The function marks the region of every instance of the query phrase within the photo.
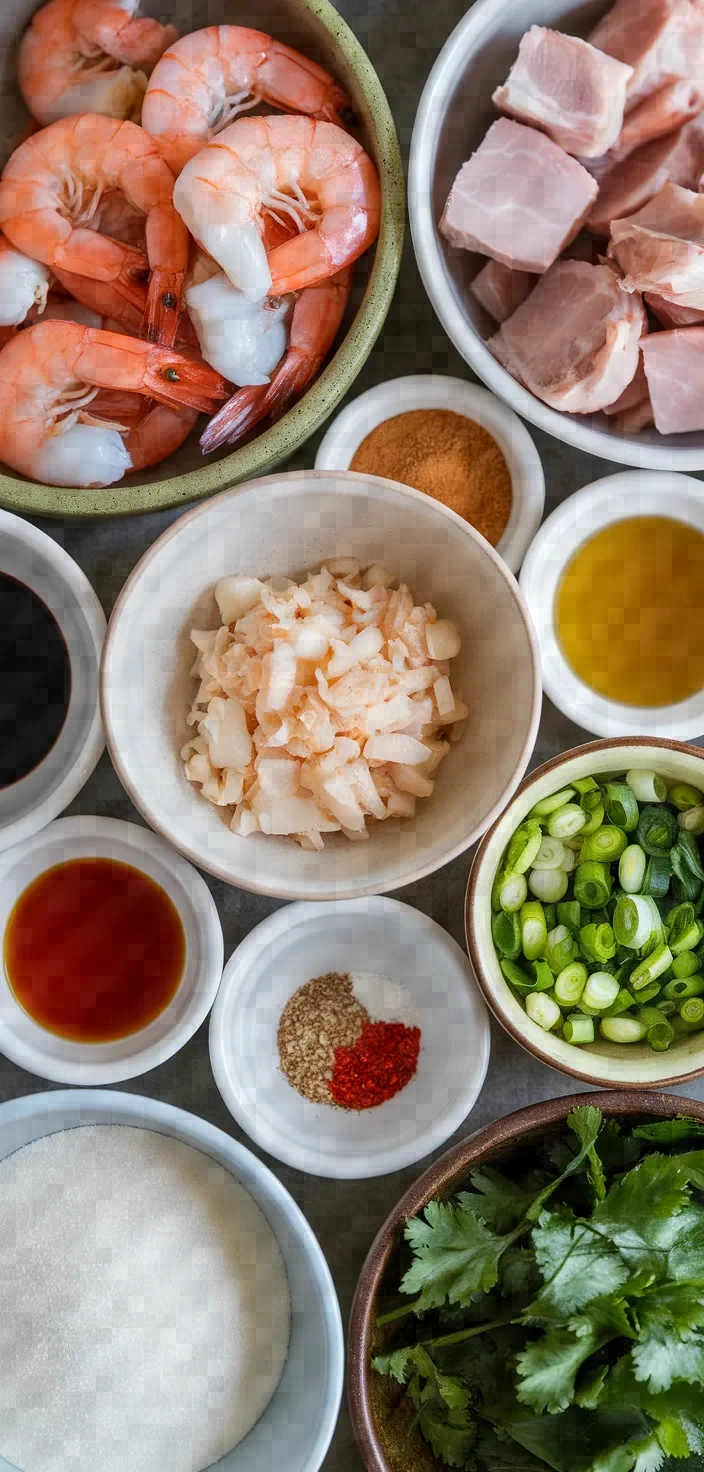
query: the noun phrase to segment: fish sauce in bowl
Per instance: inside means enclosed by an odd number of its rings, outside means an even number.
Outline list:
[[[57,621],[40,597],[29,587],[6,573],[0,573],[0,788],[8,787],[29,775],[52,750],[64,726],[71,693],[71,673],[69,653]]]

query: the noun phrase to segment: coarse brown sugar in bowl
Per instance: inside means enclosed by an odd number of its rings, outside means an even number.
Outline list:
[[[464,518],[495,547],[508,524],[512,502],[511,476],[505,456],[491,434],[472,419],[451,410],[434,408],[408,411],[383,421],[362,440],[349,466],[350,470],[379,476],[406,484],[432,497]]]

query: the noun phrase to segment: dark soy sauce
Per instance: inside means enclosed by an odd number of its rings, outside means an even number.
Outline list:
[[[31,589],[7,574],[0,572],[0,789],[20,780],[36,768],[53,747],[65,722],[71,691],[70,659],[61,631],[52,613]]]

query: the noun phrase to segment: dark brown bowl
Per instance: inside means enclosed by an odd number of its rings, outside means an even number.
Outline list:
[[[619,1118],[671,1118],[683,1112],[704,1123],[704,1103],[666,1093],[613,1091],[564,1096],[511,1113],[465,1139],[438,1159],[407,1191],[384,1223],[369,1251],[358,1282],[350,1318],[347,1367],[348,1402],[355,1435],[367,1472],[446,1472],[417,1433],[406,1436],[409,1417],[403,1391],[370,1369],[370,1358],[377,1346],[375,1327],[377,1299],[398,1247],[403,1223],[416,1214],[434,1197],[452,1195],[472,1167],[499,1159],[517,1146],[558,1132],[572,1109],[578,1105],[597,1104],[607,1116]]]
[[[670,780],[687,781],[704,790],[704,751],[698,746],[662,738],[633,736],[599,740],[570,749],[536,768],[524,780],[510,802],[485,835],[475,853],[467,885],[465,908],[465,931],[468,952],[478,984],[492,1012],[511,1037],[536,1058],[582,1083],[613,1089],[669,1088],[704,1075],[704,1031],[678,1038],[668,1052],[656,1053],[646,1044],[617,1045],[599,1038],[585,1047],[574,1046],[535,1025],[527,1015],[500,971],[490,932],[490,895],[498,863],[509,838],[536,800],[568,784],[571,779],[597,773],[624,771],[633,765],[652,766]]]

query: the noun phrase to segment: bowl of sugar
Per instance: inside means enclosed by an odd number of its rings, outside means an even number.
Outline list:
[[[68,1449],[73,1472],[204,1472],[217,1464],[219,1472],[319,1472],[337,1420],[343,1380],[343,1338],[338,1300],[324,1256],[300,1209],[268,1168],[243,1146],[204,1120],[158,1101],[117,1092],[65,1090],[14,1099],[0,1105],[0,1472],[41,1467],[43,1472],[65,1472]]]

